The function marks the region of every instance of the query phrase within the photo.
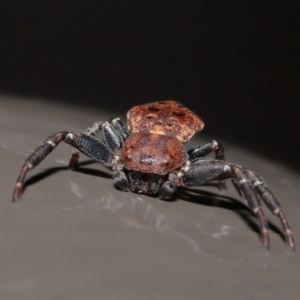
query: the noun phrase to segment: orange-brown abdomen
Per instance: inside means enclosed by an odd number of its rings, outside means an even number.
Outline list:
[[[131,133],[148,133],[164,135],[172,137],[182,142],[186,142],[197,132],[201,131],[204,126],[204,122],[198,116],[178,102],[168,100],[166,101],[160,101],[137,106],[129,110],[127,114],[128,127]]]
[[[182,143],[173,137],[162,135],[146,133],[134,133],[127,139],[121,152],[121,159],[124,164],[125,169],[130,170],[134,170],[146,173],[153,173],[161,175],[165,175],[170,172],[182,166],[186,162],[187,156],[186,150],[184,148]]]

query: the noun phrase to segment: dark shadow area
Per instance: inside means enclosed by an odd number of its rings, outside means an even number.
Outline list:
[[[249,209],[248,207],[236,199],[231,197],[197,189],[187,188],[180,187],[175,193],[174,197],[162,201],[171,201],[182,200],[201,205],[225,209],[233,211],[244,221],[251,230],[260,235],[260,231],[257,219]],[[68,170],[67,167],[57,167],[49,168],[27,179],[24,186],[23,193],[31,185],[37,184],[39,182],[62,171],[73,171],[87,175],[103,178],[112,178],[112,176],[109,172],[105,172],[101,170],[83,167],[98,163],[90,159],[79,163],[75,170]],[[280,236],[283,241],[285,241],[284,233],[272,222],[268,221],[269,229]],[[218,188],[218,183],[212,182],[205,185],[214,188]]]
[[[91,2],[74,1],[70,4],[63,2],[21,2],[16,5],[7,1],[2,6],[0,35],[1,41],[0,70],[0,93],[23,96],[49,99],[55,103],[65,102],[70,104],[70,115],[74,106],[88,106],[98,110],[112,110],[124,118],[127,110],[133,105],[163,99],[174,99],[184,104],[203,118],[206,123],[205,132],[219,140],[227,140],[286,164],[298,170],[300,166],[300,160],[294,160],[298,155],[298,147],[293,147],[295,132],[298,126],[299,70],[298,58],[299,20],[295,1],[284,4],[262,0],[246,2],[213,0],[188,2],[135,1]]]
[[[89,160],[78,163],[78,165],[75,170],[70,170],[69,171],[67,167],[55,167],[49,168],[37,174],[32,176],[28,179],[26,180],[24,185],[23,192],[24,193],[27,188],[31,185],[37,184],[39,182],[62,171],[71,172],[76,172],[88,175],[104,178],[112,178],[112,175],[108,173],[110,172],[105,172],[101,170],[83,167],[87,165],[96,164],[97,162],[90,160]]]
[[[197,189],[184,188],[180,188],[176,193],[176,198],[186,201],[202,205],[231,210],[235,212],[247,225],[251,230],[260,235],[260,230],[257,219],[245,204],[234,198],[227,196],[201,190]],[[268,225],[271,231],[272,231],[282,238],[282,240],[285,241],[284,233],[273,222],[268,220]],[[218,184],[213,184],[216,186]]]

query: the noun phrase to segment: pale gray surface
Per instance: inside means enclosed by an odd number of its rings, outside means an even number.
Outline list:
[[[173,203],[141,195],[114,190],[113,181],[107,176],[111,172],[99,164],[83,164],[77,173],[65,170],[72,148],[65,144],[61,145],[28,176],[29,182],[21,203],[13,205],[10,201],[13,187],[21,165],[31,151],[43,142],[47,136],[57,131],[66,130],[81,131],[96,121],[118,117],[111,113],[91,111],[69,107],[59,107],[47,102],[1,97],[0,102],[1,204],[0,233],[0,299],[44,299],[82,299],[86,300],[105,299],[299,299],[300,255],[286,250],[281,234],[271,231],[271,251],[267,252],[262,247],[251,216],[229,182],[227,191],[220,192],[213,187],[201,187],[192,193],[182,192]],[[281,202],[293,228],[296,240],[299,241],[300,223],[300,177],[283,167],[255,156],[230,145],[226,145],[227,160],[241,164],[260,173]],[[211,139],[200,134],[189,147]],[[282,232],[279,221],[268,212],[268,219]],[[81,156],[81,162],[88,162],[86,157]],[[188,198],[196,202],[183,201]]]

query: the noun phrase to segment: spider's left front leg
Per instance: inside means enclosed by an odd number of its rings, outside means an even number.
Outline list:
[[[105,122],[99,121],[95,123],[90,127],[85,130],[85,135],[90,136],[95,136],[102,129],[104,143],[113,155],[118,156],[118,152],[120,151],[129,135],[119,118],[114,119],[110,122]],[[126,175],[123,170],[122,166],[118,164],[113,164],[113,177],[116,188],[123,191],[129,191],[129,183]],[[69,164],[68,169],[74,169],[78,163],[79,157],[79,153],[78,149],[74,149]]]
[[[90,158],[102,163],[108,166],[112,163],[114,157],[111,151],[108,146],[104,143],[91,136],[86,135],[82,133],[77,133],[64,131],[53,134],[46,139],[44,143],[34,150],[32,154],[26,159],[21,168],[13,193],[12,201],[14,202],[20,200],[23,190],[25,179],[28,172],[33,169],[41,163],[62,141],[74,147],[81,152]]]
[[[105,122],[101,121],[99,121],[94,123],[93,122],[92,126],[88,127],[83,133],[89,136],[91,136],[95,137],[95,135],[100,131],[101,125]],[[71,157],[69,161],[68,168],[70,170],[74,170],[76,167],[78,163],[79,159],[79,155],[80,151],[78,149],[74,148],[72,151]]]
[[[122,123],[119,118],[115,118],[109,122],[98,121],[94,123],[82,133],[86,135],[95,137],[98,132],[102,130],[104,138],[107,142],[107,143],[111,145],[110,150],[111,148],[112,152],[117,151],[121,148],[124,142],[129,135],[127,131]],[[79,153],[78,149],[74,148],[69,162],[68,169],[70,170],[74,170],[78,164],[79,158]]]
[[[280,204],[269,188],[266,185],[263,180],[259,175],[240,166],[218,160],[206,159],[202,160],[199,160],[191,164],[187,170],[185,170],[180,183],[184,186],[189,186],[202,185],[213,180],[217,180],[234,179],[236,187],[244,197],[249,207],[259,220],[260,224],[260,229],[263,245],[268,249],[270,244],[269,239],[269,233],[267,220],[261,203],[261,199],[272,213],[280,219],[284,231],[286,244],[289,249],[295,250],[295,243],[294,238],[286,217]]]

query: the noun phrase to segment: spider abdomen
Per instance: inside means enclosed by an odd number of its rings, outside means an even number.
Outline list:
[[[163,135],[142,133],[136,133],[129,136],[124,145],[121,151],[121,159],[126,170],[133,170],[145,173],[150,173],[162,175],[165,175],[174,170],[184,165],[187,159],[187,153],[182,143],[173,137]]]

